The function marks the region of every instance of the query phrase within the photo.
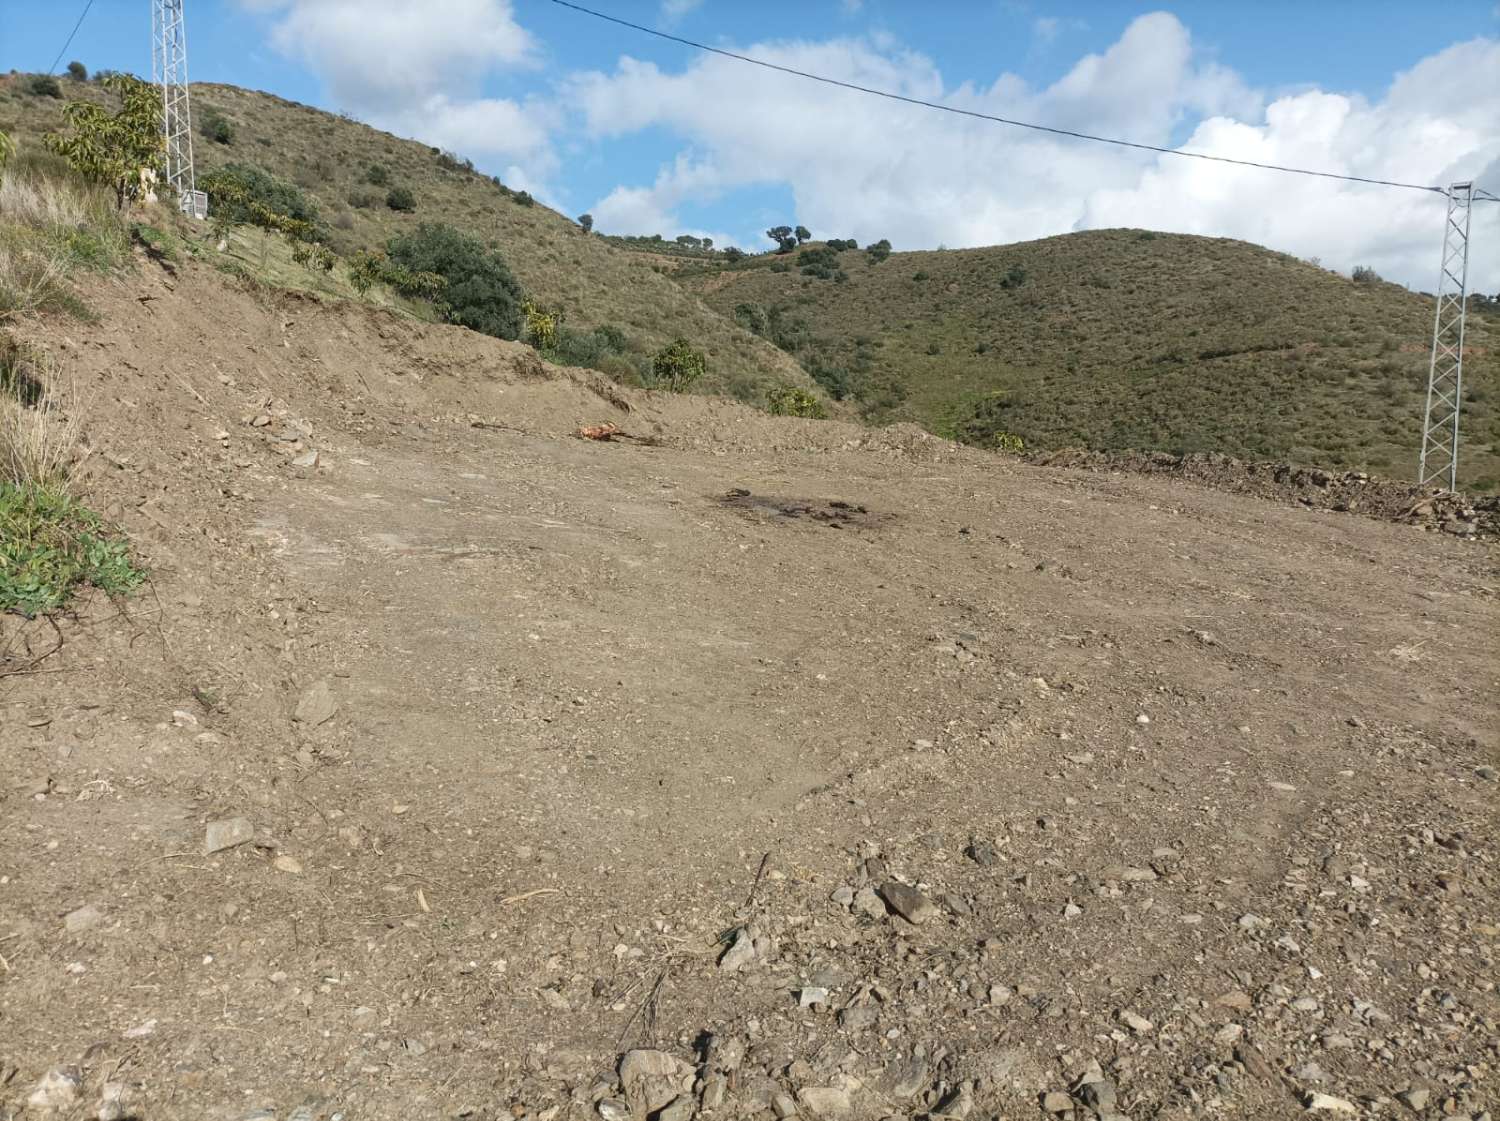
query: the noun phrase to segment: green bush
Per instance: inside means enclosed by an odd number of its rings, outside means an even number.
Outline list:
[[[390,182],[389,170],[382,164],[376,163],[369,166],[365,175],[365,181],[374,186],[389,186]]]
[[[233,123],[218,110],[210,107],[199,113],[198,120],[198,130],[200,135],[213,142],[226,146],[233,145],[235,134]]]
[[[316,227],[319,223],[319,213],[316,203],[295,185],[279,178],[257,165],[232,163],[199,177],[198,185],[210,195],[214,209],[234,224],[255,224],[253,204],[258,204],[269,211]]]
[[[75,60],[69,62],[67,66],[67,73],[71,80],[83,82],[88,80],[88,71],[85,65],[80,61]]]
[[[347,197],[349,206],[355,209],[370,209],[379,204],[380,199],[377,194],[367,191],[351,191]]]
[[[789,416],[813,419],[825,419],[827,414],[822,402],[814,395],[796,386],[784,384],[772,389],[768,394],[768,410],[772,415]]]
[[[386,204],[390,210],[405,212],[413,212],[416,208],[416,199],[414,193],[408,188],[404,186],[395,186],[390,189],[386,198]]]
[[[51,75],[44,75],[38,74],[31,77],[23,87],[27,92],[35,96],[46,97],[61,99],[64,95],[61,86],[57,79]]]
[[[111,595],[127,594],[144,580],[144,573],[133,565],[125,539],[106,528],[97,516],[61,491],[45,485],[0,483],[0,612],[16,611],[29,617],[61,608],[79,587],[90,584]]]
[[[886,239],[882,239],[867,247],[866,253],[872,263],[882,262],[890,256],[892,249],[890,241]]]
[[[447,225],[423,223],[415,232],[392,240],[388,246],[391,259],[414,273],[430,273],[443,278],[445,287],[437,303],[445,320],[496,337],[513,340],[521,335],[523,293],[503,258],[477,240]]]
[[[976,446],[1016,454],[1024,451],[1024,440],[1008,430],[1007,423],[1014,402],[1005,393],[992,393],[971,401],[954,425],[954,434],[959,441]]]
[[[652,367],[654,385],[676,392],[682,392],[702,377],[707,371],[706,355],[692,347],[686,339],[679,338],[674,340],[654,357]]]
[[[1026,269],[1018,264],[1012,264],[1000,281],[1000,288],[1008,290],[1015,289],[1024,285],[1028,275]]]

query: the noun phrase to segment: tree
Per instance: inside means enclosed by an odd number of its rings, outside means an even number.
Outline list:
[[[390,178],[388,169],[381,163],[373,163],[366,169],[365,181],[374,186],[389,186]]]
[[[804,225],[797,225],[794,232],[797,244],[802,244],[811,239],[811,233]]]
[[[102,85],[121,100],[121,108],[113,114],[104,106],[88,101],[69,101],[62,111],[70,130],[68,135],[47,134],[45,144],[64,158],[84,179],[107,186],[114,191],[118,209],[144,195],[148,181],[143,171],[160,176],[164,161],[164,142],[161,131],[160,102],[153,86],[130,75],[119,74],[106,77]]]
[[[298,187],[253,164],[231,163],[199,176],[199,185],[214,199],[213,208],[216,213],[225,213],[232,222],[257,224],[250,203],[258,203],[268,211],[314,226],[319,223],[319,212],[315,203]]]
[[[892,252],[891,242],[887,239],[882,239],[866,247],[866,252],[872,263],[878,263],[888,258]]]
[[[1353,268],[1351,276],[1355,283],[1368,284],[1381,282],[1382,278],[1372,267],[1358,265]]]
[[[701,243],[703,250],[712,251],[713,247],[713,239],[710,237],[705,237],[701,239]]]
[[[693,249],[701,247],[701,243],[699,239],[692,235],[684,234],[679,236],[675,239],[678,244],[686,248]]]
[[[680,338],[674,340],[653,358],[653,375],[656,383],[674,392],[682,392],[706,373],[706,359],[703,353],[693,348],[686,339]]]
[[[579,225],[586,235],[591,233],[594,223],[594,219],[591,213],[584,213],[579,216],[577,220]]]
[[[386,202],[389,209],[404,212],[413,212],[416,208],[416,198],[412,191],[404,186],[395,186],[390,189],[387,195]]]
[[[731,264],[737,263],[745,258],[746,254],[741,249],[736,246],[729,246],[723,251],[725,260]]]
[[[778,243],[777,253],[789,253],[797,244],[792,228],[785,225],[769,228],[766,232],[766,236]]]
[[[69,62],[67,66],[67,73],[71,79],[80,82],[88,80],[88,71],[85,65],[79,61],[75,60]]]
[[[522,330],[522,290],[502,257],[484,246],[481,242],[447,225],[422,223],[414,233],[392,240],[388,246],[391,260],[414,273],[430,273],[442,278],[446,284],[436,304],[445,320],[498,338],[515,340]]]

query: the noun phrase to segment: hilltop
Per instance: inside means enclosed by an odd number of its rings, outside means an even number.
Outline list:
[[[1430,298],[1378,280],[1356,282],[1313,264],[1240,241],[1134,230],[1099,230],[989,248],[896,253],[877,263],[863,250],[838,251],[832,279],[803,274],[801,252],[824,256],[816,243],[785,256],[755,257],[731,266],[682,263],[673,274],[707,303],[783,346],[835,394],[844,394],[870,420],[911,419],[942,433],[982,440],[995,432],[1013,433],[1031,448],[1157,449],[1363,468],[1406,478],[1415,468],[1433,315]],[[1464,409],[1464,477],[1472,488],[1493,489],[1500,483],[1499,319],[1472,314]]]
[[[341,253],[376,247],[424,222],[443,222],[476,236],[503,255],[528,294],[541,304],[560,309],[573,327],[619,327],[636,353],[652,353],[675,337],[685,337],[708,354],[709,371],[700,388],[756,402],[779,383],[813,387],[794,359],[712,311],[662,273],[651,261],[582,231],[574,221],[476,171],[451,154],[275,95],[225,85],[196,83],[190,88],[195,118],[200,127],[216,115],[227,122],[230,144],[194,135],[195,163],[200,176],[229,163],[252,164],[294,184],[314,200],[330,244]],[[29,94],[23,76],[0,77],[0,127],[35,149],[42,134],[60,126],[63,99]],[[303,269],[276,273],[277,285],[329,290],[329,283]],[[102,98],[95,83],[63,80],[61,91],[68,98]],[[397,210],[386,204],[389,193],[398,188],[411,192],[412,210]]]

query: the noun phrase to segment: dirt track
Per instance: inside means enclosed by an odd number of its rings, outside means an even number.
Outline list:
[[[1491,544],[1149,478],[1017,465],[917,435],[766,418],[725,403],[619,395],[587,375],[543,370],[524,348],[307,303],[256,302],[196,272],[169,289],[147,274],[100,294],[101,326],[41,334],[95,387],[94,495],[120,517],[156,569],[153,593],[125,609],[91,601],[38,672],[0,679],[5,778],[0,812],[0,1106],[20,1110],[48,1068],[76,1066],[83,1084],[73,1116],[97,1115],[103,1083],[118,1082],[140,1117],[571,1118],[666,1106],[681,1121],[724,1088],[711,1116],[1038,1117],[1070,1100],[1077,1117],[1292,1117],[1321,1092],[1370,1117],[1412,1115],[1393,1095],[1426,1088],[1423,1116],[1476,1116],[1495,1106],[1500,1045],[1495,854],[1497,609]],[[897,880],[919,887],[936,911],[912,924],[862,890]],[[248,817],[255,842],[204,855],[206,822]],[[49,628],[3,622],[13,665],[51,646]],[[606,420],[660,445],[572,440],[574,426]],[[619,1084],[617,1060],[633,1048],[660,1048],[653,1075]],[[321,681],[338,707],[327,721],[298,703]],[[743,927],[743,969],[718,963]]]

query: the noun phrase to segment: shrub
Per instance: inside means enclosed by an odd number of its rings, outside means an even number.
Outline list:
[[[23,487],[42,486],[61,488],[75,459],[80,435],[80,410],[76,394],[62,384],[52,360],[44,353],[18,343],[6,335],[0,335],[0,484]]]
[[[731,264],[737,263],[743,260],[746,255],[744,251],[734,246],[730,246],[724,250],[724,257],[727,262]]]
[[[380,201],[379,196],[373,192],[363,191],[352,191],[347,197],[348,205],[355,209],[369,209],[377,205]]]
[[[802,275],[814,276],[824,279],[831,279],[837,269],[838,259],[837,251],[829,247],[805,249],[798,254],[797,262],[801,267]]]
[[[513,201],[522,206],[529,207],[534,206],[534,199],[527,191],[523,190],[512,194]]]
[[[87,68],[81,61],[73,60],[68,63],[67,68],[68,76],[73,80],[82,82],[87,81],[89,76]]]
[[[706,355],[692,347],[686,339],[679,338],[674,340],[654,356],[652,365],[653,383],[675,392],[682,392],[702,377],[707,371]]]
[[[1024,285],[1028,275],[1025,268],[1017,264],[1012,264],[1000,281],[1000,288],[1008,290],[1015,289]]]
[[[222,215],[225,221],[235,224],[258,224],[256,212],[257,205],[265,211],[316,227],[320,221],[317,204],[298,187],[253,164],[231,163],[199,177],[199,186],[210,194],[216,216]]]
[[[917,282],[923,282],[929,279],[929,274],[924,271],[918,271],[913,276],[913,280]]]
[[[386,204],[389,209],[402,212],[413,212],[416,208],[416,199],[414,194],[409,188],[402,186],[394,186],[388,192],[386,198]]]
[[[423,223],[414,233],[392,240],[389,246],[391,259],[415,273],[430,273],[442,278],[446,284],[438,303],[445,320],[495,337],[514,340],[521,334],[523,292],[500,254],[486,249],[481,242],[447,225]]]
[[[1364,284],[1370,284],[1382,282],[1382,277],[1373,268],[1360,265],[1353,268],[1351,276],[1354,282]]]
[[[611,359],[622,358],[633,374],[634,369],[626,355],[627,341],[622,331],[613,326],[605,325],[589,331],[577,330],[563,326],[557,328],[553,345],[547,357],[560,364],[591,368],[607,373],[620,368],[611,364]]]
[[[14,151],[14,143],[4,131],[0,131],[0,173],[3,173],[8,162]]]
[[[826,243],[827,247],[836,252],[855,250],[859,248],[856,240],[852,239],[829,239]]]
[[[198,119],[198,130],[200,135],[213,142],[226,146],[233,145],[235,134],[233,123],[218,110],[210,107],[201,112]]]
[[[546,351],[551,350],[556,344],[558,331],[562,323],[563,315],[562,310],[545,308],[528,299],[523,301],[522,310],[525,321],[525,335],[528,341],[539,350]]]
[[[61,86],[57,79],[51,75],[43,75],[39,74],[31,77],[25,84],[23,88],[29,93],[35,96],[46,97],[61,99],[63,95]]]
[[[331,223],[334,228],[345,231],[353,229],[355,224],[352,214],[347,211],[340,211],[333,218]]]
[[[365,174],[365,182],[375,186],[389,186],[390,178],[388,169],[383,164],[375,163],[368,167]]]
[[[992,393],[970,403],[965,413],[954,425],[955,435],[959,441],[976,446],[1017,454],[1024,452],[1024,441],[1006,428],[1007,415],[1013,403],[1004,393]]]
[[[143,195],[142,169],[162,170],[164,153],[159,102],[152,86],[130,75],[111,75],[102,82],[107,90],[121,98],[121,108],[114,113],[90,101],[69,101],[62,111],[69,127],[69,135],[49,134],[44,139],[49,148],[66,158],[72,169],[88,181],[109,187],[115,193],[117,208],[123,209],[125,202]]]
[[[825,419],[827,414],[822,402],[814,395],[796,386],[784,384],[772,389],[768,394],[768,410],[773,415],[789,416],[816,419]]]
[[[872,263],[882,262],[890,256],[892,249],[891,244],[888,239],[882,239],[867,247],[866,252]]]

